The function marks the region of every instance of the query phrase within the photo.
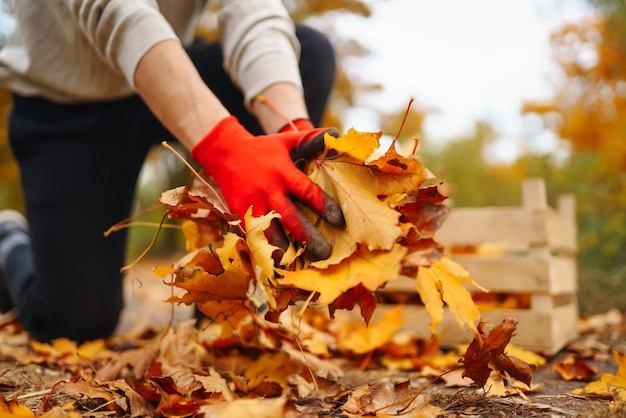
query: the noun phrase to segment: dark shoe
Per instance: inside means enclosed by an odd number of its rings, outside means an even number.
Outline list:
[[[14,306],[7,290],[4,277],[4,273],[9,255],[14,246],[11,244],[12,238],[18,234],[28,234],[28,225],[26,220],[22,214],[14,210],[8,209],[0,211],[0,312],[3,313],[10,311]]]

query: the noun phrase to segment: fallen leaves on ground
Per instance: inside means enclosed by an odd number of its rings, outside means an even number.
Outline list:
[[[605,373],[601,375],[599,380],[590,383],[582,389],[573,390],[573,394],[588,396],[593,396],[614,399],[612,406],[617,406],[622,407],[626,401],[626,355],[616,350],[613,350],[613,358],[619,369],[615,374]]]
[[[205,320],[197,328],[194,320],[182,321],[162,333],[148,332],[134,336],[123,336],[91,342],[88,346],[103,347],[88,359],[69,361],[69,356],[59,356],[54,351],[67,343],[62,340],[25,347],[32,358],[49,369],[59,371],[56,378],[35,392],[40,402],[29,411],[42,410],[41,417],[59,416],[62,410],[66,416],[96,414],[124,417],[137,416],[237,416],[261,408],[253,416],[293,416],[366,415],[414,417],[439,415],[445,411],[431,403],[431,396],[439,389],[431,384],[450,369],[458,367],[462,354],[442,351],[435,340],[427,340],[415,333],[395,331],[402,321],[401,306],[396,306],[367,327],[361,322],[349,324],[332,320],[324,310],[286,310],[277,322],[267,321],[258,313],[255,321],[240,324],[237,335],[223,336],[221,322]],[[22,402],[15,401],[19,393],[26,401],[33,397],[21,390],[0,404],[4,411],[21,411],[30,417]],[[18,388],[9,369],[1,375],[0,386]],[[504,391],[497,396],[510,396],[517,393]],[[10,358],[10,351],[4,351],[4,357]],[[496,395],[495,389],[490,389],[491,397]]]

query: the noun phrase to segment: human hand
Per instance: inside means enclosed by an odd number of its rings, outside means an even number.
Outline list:
[[[248,208],[252,205],[252,215],[258,217],[274,210],[281,215],[280,223],[295,239],[305,244],[305,253],[313,260],[329,258],[332,248],[308,219],[296,206],[291,199],[296,199],[309,207],[332,225],[341,226],[345,221],[340,207],[324,192],[302,172],[298,170],[293,161],[312,156],[324,149],[324,134],[339,135],[335,129],[316,129],[306,120],[299,120],[284,127],[278,134],[254,136],[245,129],[233,115],[223,119],[199,142],[192,148],[192,155],[217,182],[231,210],[242,219]],[[269,241],[283,250],[287,248],[288,242],[279,224],[274,222],[266,233]]]

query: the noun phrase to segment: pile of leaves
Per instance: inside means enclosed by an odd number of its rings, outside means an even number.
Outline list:
[[[244,220],[246,231],[220,203],[219,194],[207,184],[190,190],[185,186],[164,193],[159,201],[169,206],[169,217],[184,220],[183,229],[186,233],[189,254],[173,268],[166,267],[156,270],[163,276],[174,275],[170,285],[185,290],[185,295],[172,298],[170,302],[196,303],[201,311],[211,318],[228,317],[225,334],[236,332],[240,323],[244,323],[258,312],[265,312],[265,319],[276,320],[288,307],[299,304],[327,307],[331,318],[337,309],[351,310],[358,304],[363,318],[368,324],[377,304],[376,291],[392,280],[408,277],[415,281],[415,288],[432,319],[431,329],[434,333],[442,318],[445,303],[455,315],[459,324],[475,330],[480,313],[463,281],[475,284],[464,268],[444,255],[443,248],[434,239],[435,232],[445,219],[448,211],[437,185],[424,185],[432,176],[416,155],[402,156],[396,151],[395,142],[378,159],[371,156],[379,149],[381,133],[363,133],[353,129],[340,138],[325,135],[326,150],[318,158],[304,162],[304,172],[342,207],[346,225],[340,228],[332,226],[306,208],[301,208],[325,238],[333,244],[332,255],[326,260],[311,262],[304,257],[304,248],[294,241],[276,267],[273,255],[276,248],[269,243],[264,232],[279,215],[272,212],[257,219],[247,214]]]
[[[368,327],[361,323],[346,324],[333,321],[322,311],[308,310],[303,318],[286,313],[281,316],[281,324],[269,323],[234,342],[222,340],[219,322],[204,323],[198,328],[193,320],[184,321],[162,333],[148,332],[79,344],[61,338],[48,344],[32,341],[28,344],[0,345],[0,357],[14,359],[21,367],[9,367],[0,374],[0,387],[5,394],[12,388],[13,392],[7,401],[0,394],[0,417],[8,416],[35,417],[69,416],[162,416],[169,417],[192,416],[222,417],[243,416],[283,417],[316,416],[449,416],[442,405],[432,401],[437,390],[431,382],[442,381],[448,386],[469,386],[476,376],[490,376],[485,382],[490,388],[487,396],[509,396],[531,388],[518,382],[517,386],[504,370],[491,369],[488,363],[505,360],[504,349],[514,329],[514,321],[503,322],[488,333],[480,334],[464,356],[461,352],[441,353],[436,340],[427,341],[410,333],[398,333],[392,338],[387,331],[401,321],[401,308],[386,312],[379,322]],[[2,327],[0,335],[7,340],[24,336],[18,330],[12,333],[8,327]],[[26,368],[38,364],[47,365],[47,373],[28,372]],[[36,390],[47,375],[52,375],[52,383],[44,384],[44,391]],[[22,374],[29,384],[17,385]],[[475,392],[484,398],[486,393],[476,387]],[[459,362],[466,366],[464,373]],[[530,382],[530,374],[523,379]]]
[[[397,153],[394,142],[380,157],[374,157],[382,134],[351,131],[339,138],[325,136],[326,149],[316,160],[300,162],[304,172],[341,206],[346,222],[342,229],[329,225],[305,208],[301,208],[334,248],[329,260],[307,261],[302,245],[294,241],[277,264],[274,256],[276,248],[269,243],[264,233],[278,214],[236,219],[223,204],[219,193],[207,182],[166,191],[159,201],[168,207],[169,218],[182,220],[189,253],[174,265],[154,269],[177,292],[167,302],[195,304],[206,317],[196,328],[194,321],[182,323],[158,337],[93,342],[80,346],[66,340],[55,340],[51,345],[31,344],[28,354],[11,353],[20,363],[34,362],[33,349],[43,362],[53,360],[71,372],[71,376],[56,383],[50,392],[71,394],[77,401],[61,403],[48,413],[74,414],[89,405],[125,416],[243,416],[362,415],[437,415],[444,412],[432,404],[424,391],[429,381],[439,379],[452,369],[462,370],[459,379],[468,378],[480,387],[500,385],[506,393],[519,393],[519,381],[528,389],[535,367],[504,352],[517,326],[511,317],[494,327],[478,322],[481,315],[464,283],[475,284],[463,267],[446,256],[434,235],[448,213],[437,184],[426,184],[433,178],[414,153],[406,157]],[[435,356],[437,342],[416,338],[395,339],[404,320],[401,304],[385,312],[376,323],[370,323],[377,305],[377,291],[393,280],[415,280],[415,289],[432,319],[430,328],[435,334],[446,304],[461,325],[474,329],[475,337],[464,354],[454,353],[444,361]],[[365,371],[383,369],[421,371],[427,380],[419,385],[406,377],[360,380]],[[358,305],[363,319],[359,322],[333,321],[337,309],[352,310]],[[31,417],[14,398],[10,403],[0,402],[0,410]],[[42,410],[54,406],[43,402]]]

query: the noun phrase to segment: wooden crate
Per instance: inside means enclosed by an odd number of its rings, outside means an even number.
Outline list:
[[[436,235],[436,239],[450,251],[452,259],[464,266],[476,282],[488,289],[490,294],[507,295],[526,300],[528,304],[522,308],[481,308],[482,320],[496,324],[507,316],[515,317],[518,321],[517,333],[511,341],[515,345],[549,355],[557,352],[578,334],[577,282],[575,201],[573,195],[564,195],[559,198],[556,210],[548,206],[544,181],[540,179],[528,179],[522,183],[522,197],[523,203],[521,207],[452,208],[449,217]],[[462,329],[456,322],[452,314],[446,310],[443,320],[437,331],[441,338],[442,345],[454,345],[471,341],[473,335],[471,331]],[[428,336],[430,319],[422,305],[406,305],[406,327]],[[414,280],[402,278],[389,283],[384,292],[416,292]],[[453,249],[462,247],[478,249],[473,253],[454,253]],[[387,308],[383,302],[376,315],[381,314]],[[475,293],[478,300],[480,290]]]

